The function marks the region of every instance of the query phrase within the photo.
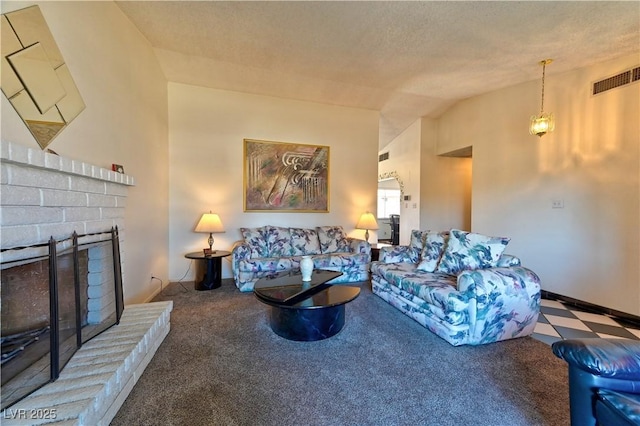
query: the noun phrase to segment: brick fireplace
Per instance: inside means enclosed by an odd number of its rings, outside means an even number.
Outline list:
[[[113,313],[114,288],[104,283],[114,283],[114,256],[111,245],[105,243],[105,233],[115,228],[119,234],[117,254],[123,253],[126,244],[124,219],[128,189],[135,184],[133,177],[93,165],[3,141],[0,147],[0,203],[1,207],[0,260],[3,264],[29,264],[32,259],[45,258],[54,239],[59,262],[65,263],[65,254],[78,246],[82,247],[81,281],[86,282],[86,297],[80,310],[85,311],[85,322],[98,324]],[[47,385],[2,412],[2,424],[25,421],[44,424],[46,419],[24,418],[30,413],[55,413],[55,421],[68,420],[73,424],[83,424],[109,422],[168,332],[171,302],[127,306],[121,323],[88,342],[70,360],[57,381]],[[28,303],[21,308],[10,300],[3,283],[2,304],[3,316],[12,311],[20,315],[31,309]],[[87,341],[101,331],[99,326],[83,331],[82,342]],[[70,238],[72,234],[81,235],[79,243]],[[126,266],[119,257],[118,262],[123,271]],[[23,276],[38,276],[37,270]],[[75,389],[75,400],[68,390]],[[126,351],[121,347],[126,340]],[[37,406],[40,411],[32,411]]]

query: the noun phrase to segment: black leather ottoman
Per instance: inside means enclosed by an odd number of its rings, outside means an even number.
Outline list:
[[[584,338],[586,339],[571,339],[555,342],[552,346],[553,354],[569,363],[569,383],[571,422],[573,426],[618,425],[640,425],[640,341],[624,339]]]

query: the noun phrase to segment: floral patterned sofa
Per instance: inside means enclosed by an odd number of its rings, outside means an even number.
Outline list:
[[[449,232],[412,231],[410,246],[381,247],[379,261],[372,262],[371,268],[373,292],[396,308],[453,345],[478,345],[530,335],[534,329],[538,318],[540,302],[540,280],[535,273],[521,265],[519,258],[503,253],[509,238],[491,237],[453,229]]]
[[[273,226],[265,226],[258,228],[240,228],[244,240],[235,243],[232,252],[232,270],[235,282],[239,290],[245,292],[252,291],[256,280],[276,272],[298,269],[301,256],[310,255],[314,263],[314,269],[338,270],[344,274],[329,282],[339,283],[365,281],[369,280],[369,268],[371,260],[371,246],[367,241],[347,237],[341,226],[324,226],[313,228],[289,228]]]

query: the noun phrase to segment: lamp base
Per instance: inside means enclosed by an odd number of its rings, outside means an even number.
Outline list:
[[[203,249],[205,257],[206,256],[216,253],[215,252],[215,251],[211,249],[214,242],[214,239],[212,234],[211,232],[207,241],[209,245],[209,249]]]

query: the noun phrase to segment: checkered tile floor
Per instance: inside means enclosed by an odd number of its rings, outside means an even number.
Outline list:
[[[606,315],[591,313],[574,306],[565,304],[559,301],[542,299],[541,304],[541,313],[532,337],[550,345],[555,341],[573,338],[624,338],[640,340],[640,324],[635,324]]]

